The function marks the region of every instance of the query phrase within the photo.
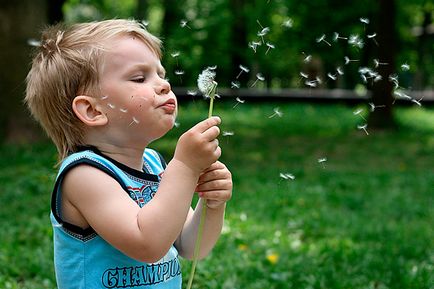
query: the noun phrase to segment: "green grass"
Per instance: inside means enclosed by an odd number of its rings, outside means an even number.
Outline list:
[[[221,131],[234,131],[234,136],[219,137],[223,152],[222,159],[233,173],[234,185],[233,197],[228,206],[224,231],[215,249],[210,256],[198,264],[193,288],[263,289],[276,288],[434,288],[434,170],[434,109],[414,107],[395,108],[399,129],[395,131],[373,131],[368,127],[369,136],[356,127],[364,121],[361,117],[353,114],[354,108],[336,105],[285,104],[240,104],[233,110],[234,103],[216,101],[214,113],[222,117]],[[0,288],[55,288],[51,247],[51,231],[48,217],[50,192],[54,175],[55,151],[51,145],[2,146],[0,157],[0,202],[2,207],[0,211]],[[172,154],[179,134],[207,115],[207,103],[195,102],[181,107],[179,120],[180,126],[152,145],[169,158]],[[183,260],[183,277],[187,280],[191,263]],[[279,173],[292,173],[295,180],[285,180],[279,177]],[[279,107],[284,116],[270,118],[275,107]],[[321,165],[317,160],[324,157],[328,160]]]

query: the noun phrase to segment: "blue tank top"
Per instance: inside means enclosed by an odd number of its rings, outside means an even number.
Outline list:
[[[152,199],[158,188],[162,172],[165,167],[165,163],[160,154],[153,150],[147,148],[144,153],[144,171],[142,172],[132,169],[104,155],[95,148],[87,147],[81,151],[70,155],[63,161],[57,176],[52,196],[50,218],[53,226],[54,246],[54,260],[57,284],[59,289],[68,288],[66,289],[78,288],[82,289],[117,288],[180,289],[182,280],[180,266],[177,249],[173,246],[161,260],[151,264],[138,261],[127,256],[112,246],[103,239],[91,228],[83,229],[62,220],[61,203],[61,184],[67,172],[73,167],[83,164],[90,165],[103,171],[115,179],[132,199],[141,207]]]

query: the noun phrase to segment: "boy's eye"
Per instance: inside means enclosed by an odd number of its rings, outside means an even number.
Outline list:
[[[132,81],[138,83],[143,83],[145,81],[145,77],[135,77],[137,78],[133,78]]]

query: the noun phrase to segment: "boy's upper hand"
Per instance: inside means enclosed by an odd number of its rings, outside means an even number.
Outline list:
[[[211,117],[197,124],[180,137],[175,151],[174,158],[175,159],[183,163],[198,174],[217,161],[221,154],[221,149],[218,142],[217,137],[220,133],[218,126],[221,122],[220,117]]]
[[[230,172],[224,164],[218,161],[217,161],[204,171],[200,176],[196,190],[198,192],[199,196],[207,200],[207,206],[210,208],[216,208],[221,206],[231,198],[232,194],[232,177]]]

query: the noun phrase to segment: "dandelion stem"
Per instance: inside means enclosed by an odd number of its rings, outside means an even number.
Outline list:
[[[207,207],[206,200],[202,199],[202,206],[200,218],[196,240],[194,248],[192,266],[188,282],[187,289],[191,289],[195,273],[195,271],[198,260],[202,238],[205,223]],[[217,84],[216,82],[213,82],[212,86],[208,94],[210,98],[210,103],[209,107],[208,118],[212,117],[213,110],[213,106]]]
[[[190,289],[194,278],[195,270],[197,264],[200,251],[200,247],[202,238],[204,225],[205,221],[207,208],[206,204],[206,200],[204,200],[205,203],[203,204],[201,213],[196,242],[195,245],[193,259],[192,267],[188,282],[187,289]]]

